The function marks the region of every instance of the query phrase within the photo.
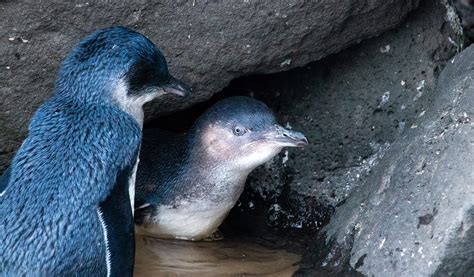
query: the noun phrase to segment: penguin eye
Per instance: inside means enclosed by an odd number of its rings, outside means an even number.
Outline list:
[[[240,126],[235,126],[233,130],[234,135],[239,136],[241,136],[245,134],[247,130],[244,127]]]

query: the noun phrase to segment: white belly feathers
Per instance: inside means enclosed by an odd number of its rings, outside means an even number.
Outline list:
[[[191,202],[181,202],[176,209],[171,206],[160,206],[157,210],[158,215],[152,218],[147,218],[144,226],[137,226],[138,232],[162,238],[190,240],[200,240],[212,234],[219,226],[232,208],[234,203],[229,203],[229,205],[219,206],[214,203],[199,200]]]

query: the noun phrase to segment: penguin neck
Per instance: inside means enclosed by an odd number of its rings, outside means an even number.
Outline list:
[[[125,112],[134,118],[137,122],[141,129],[143,128],[144,115],[143,106],[145,103],[150,101],[154,98],[150,95],[150,99],[145,98],[145,96],[141,97],[129,97],[128,94],[129,89],[124,80],[119,80],[119,81],[114,89],[111,93],[111,97],[113,102],[119,106],[121,110]]]
[[[184,159],[183,168],[185,172],[192,172],[193,178],[198,178],[204,183],[233,183],[238,184],[245,181],[251,170],[240,170],[229,165],[224,155],[218,159],[211,157],[205,150],[196,138],[193,133],[188,133],[186,136],[186,154]]]

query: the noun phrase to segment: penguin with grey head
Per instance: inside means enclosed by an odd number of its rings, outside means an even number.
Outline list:
[[[273,113],[265,104],[250,97],[230,97],[217,102],[198,119],[186,134],[178,135],[155,129],[145,129],[143,143],[140,155],[141,162],[137,172],[135,212],[136,233],[171,239],[198,240],[214,238],[214,233],[237,201],[243,190],[247,176],[252,170],[273,158],[285,147],[299,147],[307,145],[308,141],[302,133],[287,129],[278,124]]]
[[[190,88],[169,74],[165,58],[153,43],[143,35],[124,27],[113,27],[96,31],[77,44],[64,61],[59,72],[53,95],[35,113],[29,126],[29,133],[2,179],[2,189],[0,199],[0,233],[2,237],[0,247],[0,275],[107,276],[129,276],[133,274],[134,252],[134,230],[132,213],[135,175],[137,166],[143,120],[143,105],[155,98],[168,93],[185,96]]]

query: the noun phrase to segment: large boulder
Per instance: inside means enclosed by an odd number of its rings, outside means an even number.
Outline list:
[[[363,184],[372,169],[384,155],[392,142],[413,125],[423,111],[430,107],[441,67],[458,51],[455,42],[462,40],[445,20],[447,10],[437,1],[424,1],[399,27],[331,56],[303,67],[284,72],[259,76],[251,76],[233,81],[223,94],[253,92],[255,97],[266,103],[278,116],[281,123],[304,133],[311,143],[303,149],[286,149],[275,159],[251,173],[239,207],[231,215],[238,215],[241,220],[235,221],[245,226],[249,218],[261,213],[263,220],[253,220],[279,227],[288,227],[294,230],[317,229],[326,223],[334,208],[346,199],[353,189]],[[248,227],[258,227],[254,224]]]
[[[432,104],[405,133],[392,144],[390,149],[368,177],[365,184],[356,189],[343,205],[339,207],[319,238],[325,238],[329,245],[319,264],[335,269],[348,262],[352,268],[367,276],[474,276],[474,123],[472,119],[474,114],[474,46],[471,46],[453,58],[441,74]]]
[[[99,28],[114,25],[123,25],[131,27],[147,35],[162,49],[170,64],[171,72],[193,85],[196,90],[191,99],[186,101],[167,98],[148,107],[148,116],[153,117],[161,113],[180,109],[206,99],[227,85],[231,79],[246,74],[275,72],[302,65],[336,52],[367,37],[374,36],[398,24],[408,12],[417,7],[419,0],[366,1],[359,0],[343,1],[256,1],[252,0],[228,1],[134,1],[124,4],[106,4],[107,2],[95,1],[79,4],[75,2],[63,4],[56,1],[5,1],[0,6],[0,129],[0,170],[6,166],[14,151],[25,137],[27,125],[34,110],[51,94],[56,72],[60,62],[75,43],[87,34]]]

